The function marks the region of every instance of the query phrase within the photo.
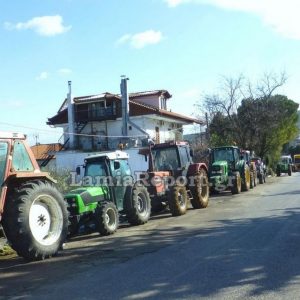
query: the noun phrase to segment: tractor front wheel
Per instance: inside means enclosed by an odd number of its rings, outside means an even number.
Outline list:
[[[105,236],[113,234],[117,230],[119,223],[119,216],[118,211],[114,203],[110,202],[106,202],[104,203],[100,203],[95,212],[95,222],[96,228],[100,234]]]
[[[178,216],[183,215],[186,213],[188,204],[188,198],[187,191],[185,186],[173,186],[172,188],[171,186],[168,196],[168,201],[170,210],[173,216]]]
[[[128,192],[125,198],[125,210],[128,221],[131,225],[140,225],[145,224],[149,220],[151,213],[151,201],[150,196],[145,186],[136,186],[131,189],[133,190],[129,191]]]
[[[207,173],[202,169],[195,177],[194,186],[190,188],[193,198],[191,199],[191,203],[194,209],[206,208],[208,206],[209,198],[209,185]]]
[[[13,249],[21,256],[28,260],[41,260],[55,255],[61,248],[67,236],[68,230],[68,214],[66,204],[62,196],[56,188],[51,183],[36,180],[22,184],[9,195],[5,205],[3,220],[3,226],[7,237]]]
[[[234,176],[231,189],[232,194],[240,194],[241,192],[242,182],[241,177],[239,172],[236,172],[234,175]]]

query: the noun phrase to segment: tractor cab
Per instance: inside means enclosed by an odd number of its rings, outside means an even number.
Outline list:
[[[84,166],[84,178],[85,184],[94,186],[99,189],[99,192],[101,192],[111,199],[111,201],[115,203],[119,211],[123,210],[123,201],[126,191],[127,185],[132,185],[134,181],[130,167],[128,161],[129,156],[127,153],[120,151],[116,151],[114,152],[97,154],[86,158]]]
[[[228,169],[232,171],[238,168],[238,164],[240,160],[241,156],[241,153],[239,148],[231,146],[227,146],[225,147],[221,147],[213,148],[210,153],[210,167],[212,170],[217,169],[219,165],[227,165]],[[225,167],[223,170],[226,171]]]
[[[150,164],[152,161],[152,166],[150,166],[150,171],[158,172],[162,171],[166,171],[175,176],[177,175],[179,176],[183,171],[188,169],[191,164],[193,163],[192,158],[192,152],[187,142],[173,142],[169,143],[165,143],[159,144],[152,146],[150,152],[151,152],[152,160],[150,157]]]

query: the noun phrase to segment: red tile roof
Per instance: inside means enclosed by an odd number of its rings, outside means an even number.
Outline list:
[[[132,116],[155,114],[167,118],[184,122],[187,124],[195,123],[202,124],[205,122],[204,121],[187,116],[177,113],[172,112],[167,110],[160,109],[157,107],[153,106],[137,101],[137,98],[141,97],[157,95],[163,95],[167,98],[172,98],[168,91],[164,90],[156,90],[154,91],[150,91],[134,93],[129,94],[130,114]],[[96,102],[102,99],[114,99],[117,101],[121,101],[120,95],[113,94],[105,92],[101,94],[88,96],[76,97],[74,99],[74,104],[83,104],[87,103]],[[67,102],[66,98],[63,104],[57,114],[51,118],[49,118],[47,124],[50,125],[62,124],[67,123],[67,107],[66,102]],[[121,118],[121,115],[116,116]]]
[[[61,144],[57,143],[54,143],[50,144],[40,144],[32,146],[31,149],[32,150],[34,155],[37,160],[43,160],[47,158],[50,152],[57,152],[61,150]]]

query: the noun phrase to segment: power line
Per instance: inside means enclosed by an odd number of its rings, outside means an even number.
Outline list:
[[[92,134],[76,133],[72,133],[64,132],[63,135],[71,135],[87,137],[95,137],[114,138],[132,138],[147,137],[147,135],[134,135],[130,136],[116,135],[100,135]],[[40,129],[33,127],[21,125],[12,124],[4,122],[0,122],[0,125],[2,125],[19,128],[34,130],[37,132],[54,133],[61,135],[62,133],[57,131],[45,129]]]

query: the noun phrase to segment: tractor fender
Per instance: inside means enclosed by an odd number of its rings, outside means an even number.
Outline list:
[[[206,164],[204,163],[194,163],[190,165],[187,172],[187,176],[194,176],[199,173],[199,172],[202,168],[206,173],[208,173],[208,169]]]

